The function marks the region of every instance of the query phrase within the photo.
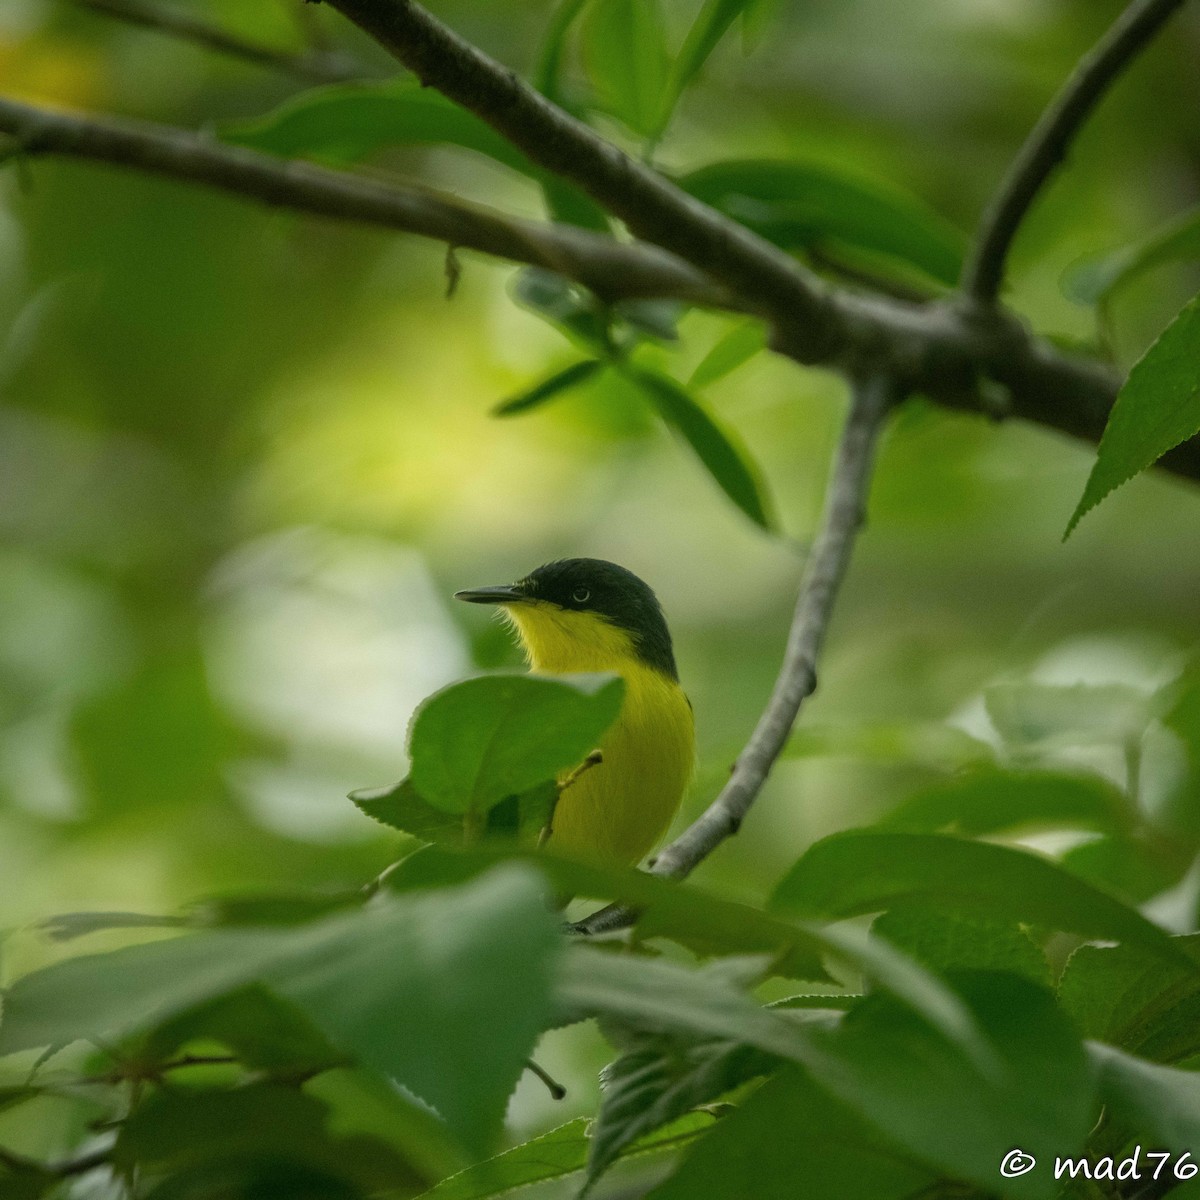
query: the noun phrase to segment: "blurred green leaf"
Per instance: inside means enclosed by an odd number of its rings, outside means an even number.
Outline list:
[[[336,167],[356,163],[397,145],[451,145],[482,155],[541,183],[554,219],[602,231],[610,228],[602,210],[579,190],[535,165],[486,123],[432,89],[423,88],[415,81],[397,82],[337,84],[315,88],[291,98],[270,113],[252,120],[226,124],[220,132],[225,140],[280,156],[313,158]]]
[[[421,1200],[483,1200],[578,1172],[584,1167],[589,1140],[587,1132],[590,1120],[579,1117],[443,1180],[423,1196]]]
[[[1050,1197],[1057,1190],[1049,1173],[1034,1173],[1015,1179],[1001,1179],[997,1168],[1004,1155],[1017,1145],[1040,1160],[1079,1151],[1095,1118],[1093,1078],[1079,1036],[1047,991],[1016,975],[991,971],[963,973],[957,984],[996,1059],[995,1068],[982,1071],[913,1014],[889,998],[871,996],[851,1011],[837,1029],[812,1031],[814,1038],[830,1057],[826,1066],[813,1070],[817,1081],[915,1159],[1008,1197]]]
[[[1063,971],[1058,990],[1060,1005],[1077,1023],[1085,1037],[1106,1041],[1146,1058],[1178,1060],[1200,1049],[1200,983],[1194,970],[1173,963],[1165,964],[1159,957],[1134,946],[1081,946],[1071,955]],[[1176,939],[1185,952],[1200,957],[1200,935]]]
[[[303,1091],[325,1103],[331,1110],[330,1131],[338,1136],[365,1134],[391,1146],[424,1177],[426,1187],[464,1168],[471,1158],[452,1137],[447,1127],[430,1108],[382,1074],[357,1067],[327,1070],[304,1082]]]
[[[1064,539],[1069,536],[1082,517],[1116,488],[1156,462],[1163,454],[1200,432],[1200,295],[1187,304],[1133,367],[1117,397],[1099,445],[1098,455],[1078,504],[1066,528]]]
[[[289,99],[266,116],[224,126],[221,132],[225,140],[265,152],[290,157],[305,156],[336,165],[350,164],[395,145],[418,144],[431,145],[448,144],[474,151],[526,175],[539,176],[542,172],[486,123],[432,89],[423,88],[415,81],[337,84],[315,88]]]
[[[1118,835],[1092,839],[1067,849],[1058,860],[1062,866],[1087,881],[1134,904],[1140,904],[1178,883],[1192,862],[1186,843],[1173,844],[1156,838]]]
[[[721,1039],[695,1040],[660,1034],[640,1035],[604,1072],[600,1108],[592,1132],[586,1173],[589,1187],[635,1142],[753,1078],[772,1072],[779,1060],[756,1049]]]
[[[1092,1044],[1088,1050],[1098,1070],[1099,1091],[1111,1115],[1129,1129],[1134,1136],[1153,1141],[1155,1149],[1165,1147],[1172,1151],[1172,1166],[1162,1177],[1171,1179],[1179,1154],[1200,1145],[1200,1073],[1146,1062],[1108,1046]],[[1188,1178],[1194,1175],[1185,1165],[1186,1174],[1174,1178]],[[1189,1155],[1188,1162],[1192,1168],[1200,1165]],[[1148,1172],[1153,1168],[1153,1160],[1143,1167]]]
[[[1013,921],[1000,920],[975,913],[949,913],[931,904],[914,903],[898,906],[876,918],[871,930],[928,969],[942,975],[952,971],[991,970],[1012,972],[1048,987],[1051,981],[1046,956],[1025,930]]]
[[[1061,287],[1065,296],[1079,304],[1091,305],[1104,303],[1119,289],[1157,266],[1174,261],[1200,261],[1200,209],[1196,209],[1172,221],[1132,244],[1102,254],[1089,256],[1072,265],[1064,274]]]
[[[933,1181],[933,1173],[914,1163],[911,1155],[884,1139],[852,1111],[797,1070],[784,1070],[769,1080],[689,1150],[681,1167],[648,1195],[655,1200],[791,1200],[801,1193],[806,1200],[895,1200],[919,1194],[921,1187]]]
[[[1031,826],[1068,826],[1109,831],[1129,823],[1124,811],[1124,796],[1117,788],[1100,776],[1042,771],[1013,771],[987,768],[968,772],[915,793],[885,816],[879,823],[882,828],[919,832],[951,831],[971,836]]]
[[[766,330],[761,322],[748,320],[733,327],[717,341],[696,367],[689,378],[686,385],[689,390],[701,391],[731,373],[767,347]]]
[[[166,1062],[193,1041],[213,1041],[227,1048],[246,1067],[282,1077],[296,1077],[338,1066],[346,1059],[299,1008],[256,983],[218,997],[168,1019],[140,1040],[135,1056],[155,1064]]]
[[[1086,936],[1138,943],[1169,961],[1190,962],[1164,931],[1130,907],[1077,878],[1048,859],[1025,850],[941,835],[859,831],[837,833],[814,844],[781,881],[772,898],[772,908],[806,918],[834,919],[887,910],[909,901],[934,902],[947,911],[977,912]]]
[[[690,27],[680,50],[672,63],[661,98],[654,134],[659,137],[668,124],[682,94],[697,76],[734,21],[750,4],[752,0],[704,0],[701,9]]]
[[[994,752],[989,745],[954,727],[935,722],[919,723],[914,722],[882,725],[805,725],[794,730],[784,749],[785,757],[851,757],[873,761],[918,764],[941,770],[953,770],[990,763],[994,760]]]
[[[37,1200],[62,1184],[62,1178],[56,1173],[35,1164],[0,1160],[0,1192],[6,1200]]]
[[[54,915],[41,923],[41,930],[54,941],[67,941],[90,934],[118,929],[149,928],[177,928],[186,927],[192,923],[186,916],[161,916],[124,912],[73,912]]]
[[[669,65],[662,14],[658,0],[590,0],[584,20],[584,58],[587,71],[601,105],[640,135],[651,135],[655,131],[667,83]]]
[[[291,1088],[269,1083],[255,1083],[229,1090],[164,1089],[151,1095],[122,1123],[113,1151],[114,1161],[125,1171],[187,1171],[223,1163],[236,1163],[243,1169],[253,1163],[267,1175],[276,1164],[306,1168],[328,1179],[367,1190],[420,1188],[423,1179],[389,1146],[368,1137],[333,1138],[327,1131],[328,1110],[322,1102]]]
[[[601,358],[611,354],[608,320],[593,297],[563,277],[540,268],[527,268],[517,273],[510,288],[514,301],[554,325],[575,344]]]
[[[627,374],[650,399],[663,421],[686,441],[726,495],[742,512],[763,529],[771,530],[774,526],[764,488],[757,470],[744,449],[735,442],[731,434],[723,430],[695,397],[669,377],[644,369],[630,368]]]
[[[999,734],[1011,745],[1121,743],[1143,732],[1152,716],[1152,697],[1142,690],[1128,685],[1056,685],[1025,681],[1015,681],[993,685],[985,690],[984,697],[988,715]]]
[[[482,813],[509,796],[520,794],[578,764],[597,744],[620,711],[625,683],[616,676],[576,674],[560,677],[509,674],[479,677],[454,684],[430,696],[418,709],[410,726],[409,747],[412,785],[429,804],[449,813]]]
[[[504,1195],[582,1171],[586,1163],[591,1139],[589,1131],[592,1122],[584,1117],[569,1122],[446,1179],[421,1198],[425,1200],[486,1200],[491,1197]],[[624,1157],[673,1150],[688,1144],[713,1124],[713,1118],[706,1114],[690,1114],[651,1134],[628,1149]]]
[[[492,416],[505,417],[528,411],[558,397],[590,379],[605,366],[604,362],[595,359],[577,362],[547,378],[532,387],[501,402],[492,409]]]
[[[361,904],[363,898],[361,890],[353,888],[334,892],[282,892],[246,893],[209,897],[190,906],[190,924],[205,928],[225,928],[243,926],[276,925],[284,926],[304,924]]]
[[[541,889],[529,873],[511,868],[491,874],[460,890],[419,897],[389,897],[386,903],[295,928],[226,930],[185,936],[102,954],[69,959],[19,979],[7,993],[0,1029],[0,1054],[86,1038],[117,1039],[260,980],[300,1007],[336,1047],[372,1068],[396,1078],[435,1106],[466,1145],[481,1150],[501,1120],[505,1101],[522,1070],[547,1010],[550,971],[559,940],[554,920],[543,904]],[[508,1014],[502,1023],[492,1019],[498,1010]]]
[[[427,842],[461,843],[463,836],[463,822],[460,814],[448,813],[427,803],[417,791],[409,778],[389,788],[358,790],[350,794],[350,799],[367,816],[385,825]]]
[[[43,1094],[42,1088],[34,1086],[19,1085],[0,1087],[0,1112],[36,1098]]]
[[[589,0],[560,0],[552,15],[541,45],[533,78],[534,86],[548,99],[562,106],[564,99],[561,86],[562,63],[566,52],[568,35],[580,14],[588,4]]]
[[[589,0],[562,0],[555,9],[543,39],[533,77],[534,86],[548,99],[574,116],[583,117],[580,107],[562,86],[562,64],[566,53],[569,34]],[[546,174],[542,181],[542,188],[549,214],[556,220],[603,232],[611,232],[607,214],[586,195],[554,175]]]
[[[914,266],[935,280],[952,285],[959,276],[965,239],[960,232],[915,198],[873,180],[814,163],[762,160],[738,160],[713,164],[680,177],[678,183],[687,191],[786,249],[799,250],[828,243],[883,255]]]
[[[678,322],[685,309],[682,303],[670,299],[635,298],[616,301],[613,312],[638,332],[663,342],[673,343],[678,341]]]

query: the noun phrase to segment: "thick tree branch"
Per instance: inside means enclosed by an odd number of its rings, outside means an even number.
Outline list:
[[[1071,141],[1108,88],[1185,0],[1134,0],[1082,61],[1058,95],[1051,102],[1019,151],[983,219],[974,252],[965,268],[962,285],[965,292],[986,304],[994,301],[1000,290],[1007,254],[1020,224],[1039,191],[1065,157]]]
[[[343,82],[363,77],[359,66],[334,52],[294,53],[237,36],[216,25],[185,12],[136,0],[72,0],[75,5],[123,22],[159,32],[259,66],[279,70],[307,83],[326,83]]]
[[[511,261],[545,267],[576,280],[608,299],[638,296],[671,296],[717,307],[735,306],[726,292],[689,266],[653,247],[635,247],[568,226],[519,220],[411,185],[381,181],[293,161],[282,160],[172,128],[125,120],[88,118],[48,110],[0,97],[0,131],[11,135],[27,155],[54,154],[105,162],[234,192],[271,205],[412,233]]]
[[[420,80],[484,120],[540,167],[576,184],[639,237],[669,250],[738,294],[751,297],[790,325],[790,352],[808,362],[825,361],[839,341],[823,281],[782,250],[689,195],[647,165],[638,162],[540,94],[511,71],[454,33],[419,5],[408,0],[328,0],[416,74]]]
[[[574,227],[518,219],[418,187],[276,158],[171,127],[59,112],[0,97],[0,134],[8,134],[21,153],[86,159],[212,187],[274,206],[418,235],[514,262],[544,267],[579,282],[607,301],[636,297],[668,297],[711,308],[756,313],[774,324],[773,348],[789,356],[811,360],[811,346],[793,347],[790,314],[776,312],[772,299],[735,295],[690,264],[654,245],[623,242]],[[866,357],[888,365],[909,391],[922,391],[942,405],[979,412],[978,380],[992,378],[1010,391],[1012,414],[1094,442],[1101,434],[1121,380],[1106,365],[1064,353],[998,313],[981,320],[978,306],[958,306],[953,300],[921,304],[834,287],[826,284],[823,322],[835,335],[820,363],[843,370]],[[1168,454],[1160,464],[1180,476],[1200,480],[1200,441],[1194,439]]]
[[[804,700],[817,688],[816,665],[857,534],[863,523],[879,432],[892,405],[901,397],[893,380],[882,373],[853,381],[852,402],[836,454],[820,526],[803,575],[783,661],[772,695],[722,791],[702,815],[658,855],[651,870],[657,875],[677,879],[685,877],[724,840],[737,832],[785,745]],[[595,934],[620,928],[632,922],[636,914],[612,905],[575,925],[576,932]]]

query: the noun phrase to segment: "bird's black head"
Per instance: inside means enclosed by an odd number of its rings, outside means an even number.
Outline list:
[[[469,602],[511,605],[534,601],[553,604],[563,609],[593,613],[630,634],[638,654],[646,663],[674,679],[678,678],[669,631],[657,598],[649,586],[632,572],[612,562],[590,558],[572,558],[546,563],[513,585],[473,589],[456,593],[456,597]]]

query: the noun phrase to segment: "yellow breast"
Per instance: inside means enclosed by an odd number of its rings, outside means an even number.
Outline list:
[[[550,846],[566,855],[598,862],[637,863],[654,847],[666,831],[678,809],[694,767],[694,730],[691,708],[678,682],[639,660],[629,634],[591,613],[566,611],[555,606],[537,603],[514,606],[507,612],[518,631],[533,671],[558,674],[611,671],[623,676],[626,690],[620,714],[601,741],[602,763],[584,772],[561,795],[554,817]]]

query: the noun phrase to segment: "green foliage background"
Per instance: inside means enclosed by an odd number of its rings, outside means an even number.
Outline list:
[[[184,186],[71,163],[9,161],[0,180],[0,900],[5,984],[75,953],[31,924],[76,909],[169,914],[206,897],[251,893],[344,894],[374,878],[412,843],[366,818],[344,795],[406,774],[404,727],[423,696],[471,672],[519,665],[504,630],[448,599],[457,587],[508,581],[552,557],[587,553],[623,562],[660,592],[696,715],[701,765],[680,826],[712,799],[754,721],[773,679],[845,400],[837,379],[757,355],[696,391],[756,468],[770,506],[755,511],[754,478],[725,474],[727,498],[665,423],[689,436],[634,372],[598,371],[518,419],[496,420],[490,410],[595,350],[587,330],[565,320],[568,337],[510,299],[514,271],[467,256],[451,299],[439,247],[253,207]],[[1061,543],[1095,451],[1032,429],[938,411],[915,398],[888,429],[865,532],[831,630],[818,692],[743,831],[698,871],[697,884],[759,907],[818,838],[883,821],[890,837],[1016,836],[1183,934],[1198,927],[1194,861],[1200,842],[1200,675],[1196,663],[1200,537],[1194,488],[1147,475],[1126,486]],[[1113,3],[896,5],[877,0],[768,4],[721,42],[658,144],[657,161],[680,175],[726,158],[785,157],[922,202],[952,246],[969,229],[1041,105],[1118,9]],[[1010,300],[1039,330],[1134,361],[1197,289],[1196,258],[1161,263],[1107,296],[1102,314],[1069,298],[1082,262],[1134,243],[1195,205],[1200,184],[1194,72],[1200,29],[1193,10],[1136,64],[1085,130],[1068,166],[1031,214],[1013,257]],[[547,1033],[537,1058],[569,1088],[558,1103],[527,1073],[515,1089],[501,1136],[466,1103],[504,1074],[454,1075],[440,1099],[461,1140],[388,1090],[385,1042],[355,1045],[371,1072],[339,1066],[252,1109],[294,1105],[278,1150],[316,1172],[347,1155],[338,1138],[373,1139],[347,1196],[390,1182],[408,1195],[484,1153],[565,1126],[525,1158],[580,1165],[583,1127],[563,1123],[597,1111],[599,1069],[613,1054],[593,1024]],[[1121,940],[1130,979],[1154,952],[1083,894],[1028,911],[1036,882],[966,865],[959,939],[917,905],[889,914],[891,940],[930,968],[1006,968],[1002,983],[964,985],[960,1003],[1015,1061],[1055,1062],[1065,1090],[1087,1073],[1065,1022],[1161,1062],[1197,1051],[1185,1038],[1161,1054],[1116,1036],[1119,1015],[1040,999],[1077,935]],[[0,16],[3,90],[50,102],[220,129],[246,128],[301,90],[293,81],[56,3],[9,0]],[[888,1040],[898,1063],[945,1059],[944,1081],[961,1081],[964,1065],[878,991],[850,1028],[826,1034],[874,1108],[816,1095],[811,1076],[788,1068],[716,1127],[722,1138],[684,1168],[715,1188],[720,1163],[760,1161],[789,1181],[815,1162],[806,1143],[768,1138],[771,1121],[828,1125],[854,1145],[865,1119],[903,1143],[910,1096],[861,1065]],[[417,144],[377,149],[369,163],[533,216],[543,211],[539,182],[468,150]],[[96,1101],[71,1094],[5,1106],[31,1064],[28,1052],[0,1077],[0,1146],[33,1159],[59,1160],[81,1144]],[[684,1142],[716,1118],[687,1110],[755,1076],[737,1053],[777,1051],[748,1005],[741,1024],[672,1030],[724,1085],[664,1106],[663,1144]],[[908,1175],[865,1154],[850,1183],[826,1162],[828,1195],[907,1195],[942,1174],[986,1188],[995,1176],[990,1136],[932,1150]],[[532,70],[549,5],[439,3],[445,20],[522,72]],[[171,1121],[220,1141],[239,1120],[188,1092],[158,1096],[121,1135],[130,1158],[173,1171]],[[879,911],[878,896],[850,894],[867,861],[845,840],[823,845],[826,891],[801,871],[788,910],[819,919]],[[737,322],[688,312],[674,341],[645,340],[637,370],[685,383]],[[626,144],[660,126],[645,89],[671,71],[648,52],[634,81],[591,77],[623,97],[598,124]],[[190,8],[258,39],[298,44],[288,6],[213,1]],[[527,922],[532,964],[545,916],[521,872],[475,883],[503,890],[488,935]],[[1049,1121],[1020,1074],[1007,1103],[1025,1128],[1081,1138],[1088,1101]],[[382,78],[390,64],[331,13],[316,12],[324,27]],[[311,983],[292,957],[267,1005],[305,1005]],[[664,6],[669,45],[679,47],[699,5],[676,0]],[[949,877],[908,842],[894,854],[920,879]],[[1003,1004],[1031,1013],[1030,1044],[1011,1048]],[[587,97],[586,55],[563,68],[571,98]],[[1043,957],[1016,921],[1061,933]],[[729,1017],[731,981],[713,977],[711,1005]],[[515,1074],[524,1053],[519,1029],[498,1052]],[[136,934],[100,931],[86,950],[126,946]],[[220,1028],[179,1033],[171,1048],[222,1038]],[[975,1118],[934,1108],[919,1115],[932,1127]],[[428,1039],[477,1030],[486,1007]],[[903,278],[937,285],[936,257]],[[701,1195],[681,1172],[662,1194]],[[288,1029],[279,1013],[231,1021]],[[612,36],[612,13],[594,18],[597,42]],[[759,996],[774,1000],[795,987],[776,979]],[[454,908],[428,918],[443,937]],[[1137,1110],[1114,1084],[1115,1112]]]

